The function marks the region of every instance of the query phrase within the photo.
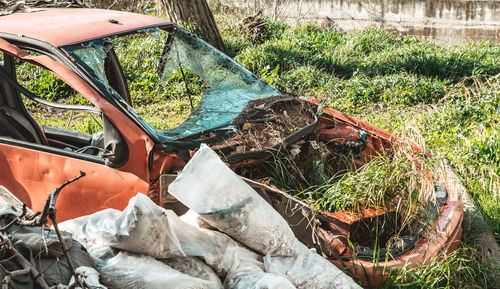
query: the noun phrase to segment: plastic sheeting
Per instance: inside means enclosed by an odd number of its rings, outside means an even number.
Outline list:
[[[104,266],[100,267],[104,282],[111,284],[110,288],[123,289],[162,289],[166,288],[173,289],[203,289],[220,288],[220,282],[215,282],[194,277],[180,272],[174,269],[151,256],[134,254],[126,252],[120,252],[115,256],[107,260]]]
[[[264,257],[264,262],[267,273],[268,272],[280,275],[286,275],[289,280],[299,288],[319,288],[323,289],[332,288],[340,289],[361,288],[347,275],[324,258],[316,253],[307,249],[304,245],[302,251],[294,257],[271,257],[269,254]]]
[[[301,249],[291,229],[286,222],[270,205],[236,174],[232,172],[208,146],[203,145],[200,149],[188,163],[178,177],[169,187],[169,192],[181,202],[197,213],[212,226],[234,238],[262,255],[269,254],[276,256],[295,256]]]
[[[173,211],[163,209],[152,202],[147,196],[140,194],[131,199],[128,206],[122,211],[108,209],[94,214],[61,223],[58,227],[72,233],[88,250],[101,272],[102,283],[110,288],[186,288],[287,289],[299,288],[316,289],[339,288],[361,288],[339,269],[298,241],[284,219],[248,185],[225,165],[214,151],[203,145],[169,188],[170,192],[212,226],[223,232],[198,227],[197,216],[193,211],[185,218],[196,226],[183,222]]]
[[[87,286],[84,288],[95,289],[109,289],[99,283],[99,273],[93,268],[91,267],[81,266],[75,269],[75,271],[76,275],[79,276],[81,282]],[[74,285],[76,281],[73,275],[68,286],[70,289]],[[75,285],[74,289],[84,289],[77,285]]]
[[[69,232],[85,246],[101,271],[104,284],[111,288],[166,288],[163,286],[173,286],[170,288],[221,288],[222,284],[217,275],[207,266],[198,262],[191,260],[190,267],[178,268],[183,270],[177,270],[167,265],[168,262],[175,263],[174,258],[186,256],[172,227],[165,210],[157,206],[146,196],[140,194],[130,200],[129,205],[124,211],[109,209],[101,211],[91,215],[64,222],[59,225],[61,229]],[[206,277],[206,279],[195,277],[193,275]],[[168,259],[163,262],[159,259]],[[184,271],[191,274],[186,274],[180,271]]]
[[[264,263],[258,260],[259,255],[246,248],[223,233],[194,227],[184,222],[172,211],[161,208],[144,195],[140,194],[132,198],[124,212],[108,209],[91,215],[64,222],[59,225],[61,229],[73,233],[74,237],[84,244],[102,273],[102,283],[111,288],[165,288],[176,282],[175,288],[221,288],[222,284],[218,276],[225,279],[224,288],[246,289],[291,289],[296,288],[282,275],[264,272]],[[195,260],[203,260],[202,264]],[[178,265],[183,261],[183,266]]]
[[[232,246],[227,248],[222,262],[222,266],[228,269],[229,273],[226,277],[224,283],[224,288],[243,289],[291,289],[296,287],[281,275],[264,272],[262,264],[258,259],[257,254],[248,254],[248,250],[241,247]]]
[[[212,281],[216,283],[216,284],[220,284],[220,280],[218,276],[213,272],[213,270],[200,259],[196,257],[188,256],[183,257],[174,257],[160,260],[164,263],[174,269],[185,274],[202,279]]]
[[[196,212],[212,226],[232,237],[249,247],[266,256],[264,261],[266,271],[287,277],[297,288],[317,289],[336,288],[361,288],[348,276],[321,256],[311,251],[296,239],[287,223],[266,201],[227,166],[222,162],[217,154],[206,145],[202,145],[177,178],[169,187],[169,192],[185,205]]]

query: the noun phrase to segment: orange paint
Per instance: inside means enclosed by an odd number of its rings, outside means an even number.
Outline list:
[[[57,76],[94,104],[113,124],[123,137],[128,148],[129,156],[125,164],[117,168],[108,167],[100,159],[79,157],[77,153],[66,155],[56,150],[45,150],[29,144],[20,145],[14,141],[0,140],[0,185],[4,186],[35,211],[41,210],[48,194],[63,183],[84,171],[88,175],[62,189],[57,204],[57,219],[62,221],[109,208],[123,210],[131,197],[140,192],[149,195],[155,202],[159,202],[159,179],[162,174],[174,173],[182,169],[186,162],[175,153],[163,151],[147,133],[130,118],[100,95],[83,79],[68,67],[47,56],[33,56],[0,37],[0,50],[15,57],[47,69]],[[29,37],[51,44],[55,50],[60,46],[153,26],[170,24],[164,20],[148,16],[109,10],[79,9],[44,9],[44,11],[32,13],[19,13],[0,17],[0,33],[18,37],[19,41]],[[421,239],[413,249],[390,261],[377,264],[359,259],[329,260],[352,274],[364,285],[380,285],[392,269],[407,265],[412,266],[423,264],[443,250],[455,250],[461,235],[461,224],[463,216],[463,202],[454,188],[448,187],[448,201],[435,221],[435,228],[442,233],[431,240]],[[367,144],[360,160],[353,160],[354,167],[360,167],[382,150],[390,149],[394,143],[402,143],[401,139],[384,130],[375,127],[363,121],[331,108],[324,108],[316,134],[322,140],[341,143],[346,140],[357,141],[362,130],[367,133]],[[357,215],[340,212],[333,213],[317,212],[320,218],[347,235],[353,222],[387,213],[387,211],[367,208]],[[346,243],[334,240],[329,246],[341,256],[352,256]],[[232,169],[258,164],[266,159],[248,159],[231,166]],[[279,195],[279,191],[271,185],[268,190]],[[412,146],[413,152],[420,152],[420,148]],[[111,23],[110,19],[116,20],[119,24]],[[407,155],[411,160],[416,158],[412,155]],[[316,100],[309,100],[317,105]]]

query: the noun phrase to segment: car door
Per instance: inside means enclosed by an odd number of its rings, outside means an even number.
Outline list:
[[[131,121],[98,95],[93,89],[74,73],[50,57],[36,53],[28,53],[0,40],[1,67],[0,84],[0,123],[0,175],[0,185],[4,186],[34,211],[41,210],[49,193],[66,181],[78,175],[80,171],[86,172],[86,176],[63,189],[57,203],[57,219],[60,221],[92,213],[107,208],[123,209],[134,194],[148,192],[149,186],[148,155],[153,146],[152,141]],[[98,147],[100,131],[108,124],[125,145],[126,155],[123,161],[111,168],[103,147]],[[68,98],[76,99],[91,111],[98,112],[85,118],[70,109],[64,110]],[[42,103],[37,102],[26,95],[42,98]],[[83,127],[72,125],[84,123]],[[32,74],[36,69],[40,74]],[[62,98],[59,93],[65,94]]]

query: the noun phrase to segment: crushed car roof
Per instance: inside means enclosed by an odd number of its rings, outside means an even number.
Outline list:
[[[27,13],[14,13],[10,15],[0,16],[0,33],[5,33],[27,37],[43,41],[51,44],[55,46],[62,46],[76,43],[134,30],[160,25],[164,25],[170,22],[154,17],[125,12],[110,10],[78,8],[43,8],[42,11]]]

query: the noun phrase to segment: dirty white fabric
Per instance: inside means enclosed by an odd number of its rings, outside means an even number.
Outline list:
[[[343,288],[361,288],[348,276],[321,256],[312,252],[304,245],[297,240],[285,220],[255,191],[221,161],[217,154],[206,145],[202,145],[177,178],[169,187],[169,192],[185,205],[196,212],[211,225],[249,247],[266,256],[265,267],[267,272],[287,277],[297,288],[312,289]]]
[[[172,268],[178,271],[187,275],[206,280],[216,283],[219,287],[222,286],[220,279],[214,271],[200,259],[196,257],[188,256],[183,257],[175,257],[159,260],[162,262]]]
[[[109,246],[117,249],[121,249],[136,253],[146,254],[158,258],[166,258],[174,256],[185,256],[178,239],[171,227],[171,224],[161,208],[157,207],[151,200],[144,195],[140,194],[138,196],[131,199],[128,205],[123,212],[112,209],[108,209],[86,216],[64,222],[59,225],[61,229],[72,233],[74,238],[83,243],[86,247],[101,246]]]
[[[172,227],[173,222],[181,222],[174,213],[174,220],[170,221],[166,211],[155,204],[145,195],[139,194],[131,199],[128,206],[122,211],[108,209],[93,214],[64,222],[59,225],[60,229],[72,233],[74,238],[80,241],[96,261],[97,265],[101,271],[104,284],[111,288],[166,288],[177,279],[182,281],[177,288],[222,288],[222,283],[216,273],[204,263],[194,258],[186,256]],[[185,262],[180,266],[177,258],[183,258]],[[184,224],[177,224],[178,229]],[[175,265],[175,269],[167,264]],[[165,270],[165,274],[160,273]]]
[[[177,234],[181,242],[183,250],[188,255],[194,255],[199,256],[224,279],[224,288],[241,289],[293,289],[296,287],[283,276],[265,272],[263,263],[259,261],[260,256],[256,253],[250,250],[228,236],[220,232],[201,228],[197,228],[184,223],[182,228],[178,228]],[[199,243],[190,241],[185,243],[183,240],[193,240],[205,240],[205,242]],[[177,218],[174,214],[173,219]]]
[[[85,266],[81,266],[75,269],[75,273],[82,279],[83,283],[83,284],[87,286],[86,288],[99,289],[109,289],[103,285],[99,283],[99,273],[93,268]],[[75,280],[74,276],[73,276],[70,281],[70,285],[71,287],[74,283],[75,285]],[[82,289],[81,287],[77,286],[76,285],[75,289]]]
[[[199,214],[194,211],[190,209],[187,212],[179,217],[182,221],[195,227],[200,228],[200,225],[198,221],[200,217]],[[0,191],[2,187],[0,185]]]
[[[180,217],[181,220],[195,227],[200,228],[208,229],[212,230],[216,230],[217,229],[207,223],[204,219],[200,217],[200,215],[191,209],[189,209],[186,213],[181,216]]]
[[[347,275],[321,256],[314,252],[312,252],[304,245],[302,253],[292,257],[272,257],[269,255],[264,256],[264,263],[267,272],[282,275],[286,275],[289,280],[298,288],[304,288],[327,289],[334,288],[338,289],[361,288],[358,284],[353,281],[352,278]]]
[[[243,289],[291,289],[296,288],[293,284],[281,275],[264,272],[262,262],[258,261],[258,255],[252,252],[250,253],[245,248],[232,246],[227,248],[221,265],[230,271],[224,281],[224,288]]]
[[[237,175],[228,168],[220,159],[217,154],[206,145],[202,145],[173,183],[169,185],[169,192],[185,205],[197,213],[212,226],[225,233],[259,253],[264,255],[269,253],[273,256],[295,256],[299,251],[296,239],[291,229],[283,218],[259,195]]]
[[[103,283],[109,284],[110,289],[162,289],[166,288],[173,289],[210,289],[221,288],[220,281],[217,283],[213,281],[201,279],[184,274],[174,269],[151,256],[135,254],[122,251],[110,259],[106,260],[105,265],[100,268],[103,278]]]
[[[123,212],[115,210],[106,210],[87,216],[64,222],[59,225],[60,229],[71,232],[87,249],[102,272],[103,283],[111,288],[221,288],[222,284],[218,276],[225,277],[224,288],[247,289],[291,289],[295,288],[284,276],[264,272],[264,264],[258,260],[259,255],[246,248],[223,233],[194,227],[184,222],[172,211],[163,209],[155,204],[145,195],[139,194],[130,200],[129,204]],[[176,278],[192,287],[167,287]],[[162,270],[166,271],[165,275],[159,274]],[[196,258],[204,261],[199,263]],[[180,264],[184,258],[185,263]]]

